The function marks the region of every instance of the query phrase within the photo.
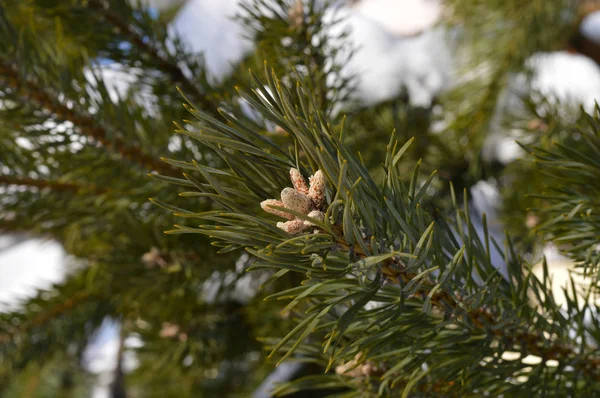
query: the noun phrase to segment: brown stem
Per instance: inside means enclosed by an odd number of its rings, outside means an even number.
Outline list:
[[[33,81],[22,79],[14,67],[5,63],[0,63],[0,79],[24,98],[37,104],[54,114],[61,120],[70,121],[79,128],[81,132],[106,149],[116,151],[122,158],[136,162],[149,170],[154,170],[166,175],[175,176],[180,176],[181,172],[165,163],[158,161],[153,157],[143,152],[139,146],[130,146],[117,134],[110,135],[105,127],[100,124],[90,115],[74,107],[68,107],[55,96],[45,90]]]
[[[101,0],[89,0],[88,4],[91,8],[101,11],[105,20],[119,30],[122,34],[126,36],[133,45],[146,54],[154,61],[158,68],[170,76],[173,81],[180,84],[183,91],[193,97],[203,109],[211,112],[217,115],[216,107],[198,87],[195,83],[188,78],[179,66],[160,53],[158,49],[146,40],[143,35],[119,15],[110,9],[109,5],[105,2]]]

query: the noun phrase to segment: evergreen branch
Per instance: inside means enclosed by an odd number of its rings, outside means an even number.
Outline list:
[[[105,20],[116,28],[129,39],[132,44],[151,58],[161,70],[171,77],[174,82],[181,84],[181,90],[193,98],[197,103],[201,105],[204,110],[209,111],[214,114],[218,114],[216,106],[196,84],[186,76],[182,69],[176,64],[160,53],[158,49],[137,30],[119,15],[110,9],[107,3],[102,0],[88,0],[88,6],[93,9],[101,12]]]
[[[566,129],[566,135],[554,135],[548,144],[540,143],[522,146],[530,155],[530,165],[540,183],[541,193],[528,195],[539,202],[529,208],[540,220],[535,230],[548,241],[553,243],[564,253],[576,261],[576,267],[581,268],[591,281],[593,285],[597,284],[599,276],[600,253],[598,249],[598,241],[600,234],[600,220],[598,216],[600,187],[599,181],[600,173],[600,163],[597,159],[600,152],[600,125],[597,118],[583,112],[582,116],[585,120],[580,123],[587,128],[576,128],[577,138],[573,139],[572,129]]]
[[[43,325],[47,322],[69,311],[84,302],[94,294],[89,291],[79,291],[68,299],[53,308],[49,311],[36,316],[28,322],[17,327],[13,331],[13,333],[0,334],[0,344],[4,344],[11,341],[11,336],[14,334],[27,332],[29,330]]]
[[[272,397],[284,397],[302,391],[303,387],[311,386],[311,383],[319,383],[323,377],[332,377],[331,383],[328,387],[333,388],[337,387],[341,389],[345,389],[349,387],[356,388],[361,391],[362,395],[355,395],[351,394],[347,397],[360,397],[367,396],[359,383],[361,382],[355,379],[345,382],[341,382],[334,376],[316,376],[312,375],[302,377],[291,382],[281,384],[274,388],[272,392]],[[424,383],[420,383],[413,387],[413,390],[421,394],[436,394],[435,397],[442,396],[448,396],[440,394],[447,394],[458,384],[454,381],[437,380]],[[409,381],[403,380],[399,380],[395,386],[398,390],[402,390],[407,387]],[[479,397],[480,394],[461,391],[461,397]],[[378,377],[382,375],[382,370],[378,369],[377,371],[373,371],[370,376]],[[381,394],[377,394],[378,397],[384,396]],[[430,395],[422,395],[425,396],[432,396]]]
[[[540,334],[526,331],[518,331],[512,334],[506,333],[507,327],[493,328],[501,323],[493,314],[483,308],[467,310],[466,315],[471,323],[481,330],[497,339],[502,340],[521,347],[522,351],[538,356],[544,361],[551,360],[561,360],[578,357],[577,349],[557,342],[547,346],[541,346],[536,343],[543,339]],[[413,273],[406,273],[402,271],[404,264],[393,258],[383,261],[382,272],[393,284],[405,285],[411,282],[419,274]],[[432,306],[444,311],[450,310],[455,311],[462,307],[449,293],[440,290],[433,295],[430,300]],[[600,369],[600,356],[588,355],[583,361],[581,357],[573,366],[587,373],[596,373],[596,380],[600,380],[600,374],[590,371]],[[341,247],[347,250],[353,250],[357,257],[363,259],[369,257],[363,250],[359,244],[350,245],[342,236],[337,242]],[[435,285],[430,281],[424,281],[424,288],[420,288],[413,294],[425,300]]]
[[[159,162],[151,156],[143,152],[139,146],[130,146],[116,134],[110,134],[106,128],[95,121],[92,116],[78,109],[74,105],[70,107],[59,100],[56,94],[48,92],[33,81],[23,79],[12,65],[0,59],[0,78],[20,96],[29,102],[34,102],[57,116],[60,120],[70,121],[79,128],[82,133],[109,151],[114,150],[123,158],[135,162],[148,169],[158,171],[165,175],[176,176],[180,175],[178,170],[163,162]]]

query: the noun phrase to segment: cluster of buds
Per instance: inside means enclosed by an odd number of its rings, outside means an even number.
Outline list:
[[[315,226],[312,222],[298,218],[293,215],[271,207],[276,206],[292,210],[306,215],[310,218],[320,221],[324,221],[324,211],[326,206],[325,185],[325,176],[319,169],[314,175],[309,178],[309,185],[300,172],[293,167],[290,171],[290,177],[294,188],[285,188],[281,193],[281,200],[271,199],[266,200],[261,203],[262,209],[270,213],[289,220],[285,222],[278,222],[276,226],[291,234],[297,234]]]
[[[347,362],[336,367],[335,370],[336,374],[348,376],[353,377],[364,377],[372,375],[380,371],[377,366],[369,361],[363,363],[357,366],[358,360],[360,359],[361,353],[358,353],[355,358]]]

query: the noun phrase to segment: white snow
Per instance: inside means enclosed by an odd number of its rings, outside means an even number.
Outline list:
[[[209,76],[216,80],[220,79],[230,73],[232,69],[232,64],[240,60],[253,46],[251,41],[244,38],[245,30],[233,17],[239,10],[238,6],[244,0],[189,0],[180,11],[171,26],[172,31],[180,36],[184,42],[192,51],[204,54]]]
[[[434,97],[451,85],[453,71],[453,64],[448,32],[441,28],[427,30],[419,35],[408,37],[399,37],[384,29],[378,22],[362,12],[360,7],[354,8],[342,7],[326,14],[326,21],[341,18],[341,22],[332,26],[328,34],[335,45],[340,45],[334,39],[344,32],[348,33],[347,39],[355,51],[354,55],[344,66],[345,76],[357,76],[357,88],[354,99],[368,106],[397,97],[405,87],[412,105],[426,107],[430,105]],[[347,53],[342,52],[334,61],[340,65],[347,57]],[[372,12],[368,7],[365,11]]]
[[[471,199],[469,204],[470,210],[470,217],[476,232],[481,241],[485,242],[485,236],[482,215],[485,212],[489,237],[495,241],[502,248],[505,240],[504,233],[504,228],[499,218],[499,209],[501,205],[501,195],[495,182],[482,180],[471,187],[470,192]],[[504,259],[503,253],[497,250],[494,244],[490,240],[490,256],[491,264],[507,279],[508,275],[507,265]]]
[[[595,11],[585,16],[581,22],[579,29],[580,33],[585,37],[590,40],[594,41],[596,43],[600,44],[600,11]]]
[[[517,137],[498,136],[496,141],[486,147],[492,150],[494,154],[490,156],[493,156],[500,163],[505,165],[510,163],[520,158],[524,155],[524,151],[521,146],[517,143]]]
[[[596,101],[600,96],[600,67],[591,59],[583,55],[565,52],[537,53],[527,62],[534,72],[534,76],[530,86],[532,90],[541,94],[545,97],[553,100],[557,103],[563,103],[577,106],[582,104],[588,112],[592,112]]]
[[[450,48],[447,44],[447,32],[443,29],[428,29],[439,20],[441,9],[439,2],[434,0],[409,0],[394,3],[390,0],[366,0],[352,7],[341,6],[326,14],[326,21],[345,16],[344,22],[333,26],[328,35],[333,38],[345,31],[350,31],[347,41],[357,50],[354,57],[346,66],[346,73],[358,76],[358,88],[357,99],[368,105],[391,99],[399,95],[403,87],[407,88],[412,104],[419,106],[429,106],[434,96],[449,86],[452,72],[452,60]],[[244,38],[244,27],[232,19],[243,0],[189,0],[171,25],[173,33],[178,33],[191,50],[204,53],[209,75],[217,81],[232,70],[231,64],[239,60],[254,47],[250,41]],[[346,54],[340,54],[338,61],[346,58]]]
[[[88,82],[86,89],[90,96],[98,103],[102,103],[102,97],[101,92],[105,90],[112,103],[117,104],[124,98],[127,98],[129,94],[131,99],[145,110],[148,115],[154,116],[160,111],[157,105],[158,99],[152,92],[148,85],[138,84],[145,79],[149,79],[149,76],[143,76],[144,72],[142,69],[134,67],[127,67],[118,63],[109,63],[95,66],[94,69],[85,69],[84,74]],[[96,112],[95,108],[89,111]]]
[[[374,21],[383,28],[393,34],[399,36],[410,36],[418,34],[433,27],[440,19],[443,10],[441,0],[361,0],[354,7],[358,12]]]
[[[488,138],[484,147],[483,156],[486,161],[496,160],[504,164],[510,163],[523,155],[522,149],[516,145],[515,140],[525,137],[521,130],[507,131],[502,122],[507,115],[522,113],[525,110],[520,98],[529,95],[533,98],[543,97],[548,101],[548,105],[540,105],[537,111],[542,115],[548,112],[547,106],[558,109],[558,114],[566,122],[575,122],[578,107],[582,106],[588,112],[593,112],[595,103],[600,97],[600,68],[592,59],[580,54],[559,51],[555,52],[534,54],[526,63],[531,72],[531,79],[527,79],[522,73],[512,78],[499,103],[492,127],[492,133]]]
[[[52,284],[61,282],[64,278],[66,273],[65,254],[61,246],[55,242],[38,239],[29,239],[12,247],[0,251],[0,311],[15,309],[20,302],[35,295],[36,289],[48,289]],[[11,238],[7,236],[0,236],[0,246],[8,244]]]
[[[97,84],[96,80],[96,76],[98,76],[104,84],[112,102],[116,103],[121,98],[125,96],[130,86],[136,82],[138,78],[136,74],[141,72],[138,68],[126,68],[118,64],[110,64],[108,65],[101,65],[93,70],[89,69],[85,70],[84,74],[89,83],[87,88],[89,93],[98,99],[100,98],[96,91]]]
[[[110,398],[110,385],[114,379],[115,371],[117,366],[120,341],[120,324],[116,321],[108,318],[103,321],[100,327],[92,337],[90,342],[85,349],[83,355],[83,366],[86,371],[96,375],[96,382],[93,387],[92,394],[93,398]],[[124,372],[129,372],[133,370],[137,367],[139,362],[134,353],[126,348],[133,348],[142,346],[142,341],[136,336],[128,336],[124,342],[124,346],[122,368]]]
[[[563,289],[567,289],[571,298],[574,292],[570,283],[571,276],[575,283],[576,288],[581,292],[590,285],[590,278],[583,278],[578,272],[573,272],[575,263],[567,257],[561,254],[555,246],[551,245],[547,245],[543,250],[543,255],[545,256],[552,281],[551,286],[552,294],[557,304],[566,307],[567,305],[567,296]],[[543,264],[540,262],[533,267],[533,272],[539,279],[543,278]],[[594,298],[592,295],[589,300],[593,308]],[[580,297],[580,308],[586,302]]]
[[[471,199],[470,203],[471,217],[475,230],[482,241],[484,240],[484,232],[481,214],[486,213],[489,237],[496,241],[502,249],[505,243],[504,226],[498,217],[501,204],[501,196],[496,183],[489,181],[480,181],[470,189]],[[542,250],[542,254],[546,259],[552,280],[552,294],[558,304],[566,307],[567,301],[563,290],[565,286],[572,294],[569,279],[572,274],[578,286],[589,286],[589,280],[585,280],[579,275],[572,273],[574,262],[559,252],[557,248],[552,245],[546,245]],[[508,273],[507,266],[502,255],[490,241],[491,259],[492,264],[508,280]],[[533,265],[533,273],[540,279],[543,275],[542,262]]]
[[[223,272],[219,271],[214,271],[210,277],[203,282],[202,294],[203,300],[209,303],[225,299],[238,301],[240,303],[246,304],[255,297],[258,292],[260,285],[268,279],[269,273],[246,273],[246,269],[250,264],[250,258],[248,254],[243,254],[236,262],[236,270]],[[227,291],[227,295],[220,291],[225,286],[232,286],[231,291]]]
[[[273,372],[269,374],[252,394],[252,398],[270,398],[273,396],[272,392],[277,384],[289,380],[302,369],[303,364],[298,362],[283,362]]]

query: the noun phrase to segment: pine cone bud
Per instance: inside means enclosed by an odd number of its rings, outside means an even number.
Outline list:
[[[357,354],[355,358],[347,362],[337,366],[335,369],[336,374],[340,375],[344,375],[350,377],[361,377],[362,375],[361,371],[360,366],[356,367],[357,361],[361,354]],[[354,367],[355,369],[349,370]]]
[[[309,188],[304,178],[300,172],[300,171],[294,168],[290,168],[290,176],[294,189],[299,192],[303,194],[308,194],[309,190]]]
[[[318,210],[312,210],[308,215],[309,217],[317,220],[322,222],[324,220],[325,214],[322,212]],[[304,223],[304,225],[308,227],[314,226],[316,225],[307,220],[305,220]]]
[[[373,374],[378,371],[378,368],[375,366],[370,362],[367,362],[361,366],[360,369],[361,373],[365,376],[369,376]]]
[[[151,268],[156,266],[161,267],[166,267],[170,264],[165,260],[164,255],[158,248],[152,247],[150,251],[144,254],[141,258],[142,262],[146,265],[147,268]]]
[[[288,213],[269,207],[270,206],[286,207],[283,202],[278,200],[273,199],[269,199],[264,201],[260,204],[262,209],[267,212],[278,216],[284,218],[291,220],[292,220],[296,217]]]
[[[308,194],[315,204],[318,209],[324,209],[326,202],[326,197],[325,193],[326,185],[326,180],[324,175],[322,171],[318,170],[314,175],[309,178],[310,186]]]
[[[299,192],[292,188],[285,188],[281,193],[281,197],[282,201],[286,208],[305,214],[309,212],[312,207],[312,202],[310,197],[306,195]]]
[[[159,333],[160,337],[163,338],[168,338],[177,336],[179,333],[180,328],[178,325],[170,323],[171,322],[162,322],[162,327]]]
[[[303,221],[299,219],[295,219],[290,221],[284,222],[278,222],[276,226],[290,234],[298,234],[304,231],[307,227],[305,226]]]
[[[280,135],[286,135],[288,134],[286,130],[280,126],[278,125],[277,125],[274,130],[274,133]]]
[[[379,372],[379,368],[375,365],[369,361],[363,363],[358,366],[356,366],[361,354],[359,353],[351,360],[346,363],[340,365],[335,368],[335,372],[340,375],[343,375],[356,378],[365,376],[364,377],[372,375],[375,373]],[[351,370],[349,369],[354,368]]]

